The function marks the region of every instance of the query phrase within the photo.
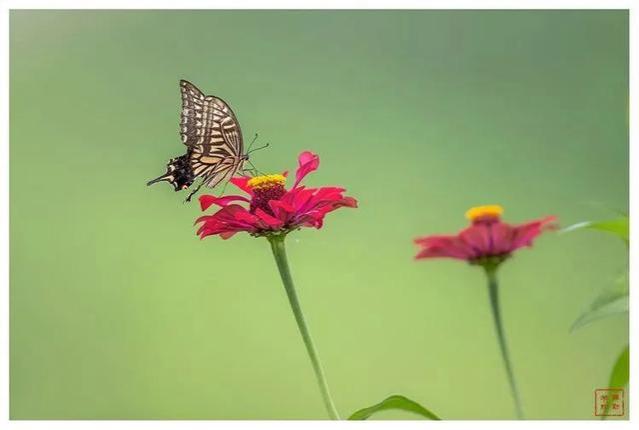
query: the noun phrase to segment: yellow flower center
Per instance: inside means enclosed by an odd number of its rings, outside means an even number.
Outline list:
[[[271,188],[275,186],[283,186],[285,182],[285,177],[280,174],[273,174],[269,175],[256,176],[252,178],[247,182],[247,186],[253,190],[260,189]]]
[[[498,219],[502,215],[504,211],[502,207],[498,205],[486,205],[484,206],[479,206],[470,208],[465,214],[466,218],[472,221],[483,218],[494,218]]]

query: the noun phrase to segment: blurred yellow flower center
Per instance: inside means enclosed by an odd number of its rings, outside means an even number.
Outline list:
[[[474,221],[480,218],[498,218],[502,215],[504,211],[502,207],[498,205],[487,205],[483,206],[472,207],[468,210],[465,215],[470,221]]]
[[[275,186],[283,186],[285,182],[285,177],[280,174],[273,174],[269,175],[256,176],[252,178],[247,182],[247,186],[253,190],[267,188],[271,188]]]

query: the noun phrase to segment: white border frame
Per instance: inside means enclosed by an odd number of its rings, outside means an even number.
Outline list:
[[[0,298],[0,427],[11,429],[57,429],[64,430],[117,427],[124,429],[192,429],[210,427],[229,429],[246,428],[276,429],[306,427],[311,428],[365,426],[380,428],[422,428],[426,426],[443,426],[451,428],[494,429],[539,426],[537,421],[443,421],[439,422],[405,421],[370,421],[366,422],[296,421],[9,421],[9,96],[9,9],[16,9],[628,9],[630,13],[630,143],[629,166],[638,166],[630,171],[630,199],[629,203],[631,227],[630,256],[630,283],[634,286],[639,278],[639,265],[634,264],[639,255],[638,235],[634,233],[639,231],[638,192],[639,188],[639,155],[636,148],[637,140],[636,126],[639,122],[637,105],[639,98],[637,80],[631,76],[638,71],[639,21],[635,15],[639,9],[639,2],[626,0],[485,0],[397,0],[311,0],[303,2],[291,0],[187,0],[178,1],[158,0],[94,0],[87,2],[80,0],[0,0],[0,170],[2,177],[0,188],[0,237],[2,241],[0,249],[0,282],[2,294]],[[627,421],[543,421],[546,428],[576,429],[627,426],[633,421],[632,417]],[[634,339],[639,321],[635,311],[630,313],[630,341],[634,352]],[[629,387],[629,409],[636,410],[638,395],[636,382]],[[630,374],[639,375],[639,366],[632,353]],[[630,293],[632,310],[639,308],[639,295]]]

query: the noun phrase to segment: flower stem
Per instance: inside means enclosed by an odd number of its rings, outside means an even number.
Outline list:
[[[497,266],[484,266],[488,281],[488,285],[491,307],[497,336],[503,360],[516,410],[517,419],[523,419],[523,413],[520,399],[515,378],[513,372],[505,337],[501,315],[498,291],[498,283],[496,275]]]
[[[268,237],[276,263],[300,332],[304,342],[317,379],[326,409],[331,419],[336,420],[340,419],[330,394],[327,382],[306,322],[296,293],[287,258],[284,240],[284,235]]]

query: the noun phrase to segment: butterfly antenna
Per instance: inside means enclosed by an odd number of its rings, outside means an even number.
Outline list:
[[[255,134],[252,140],[249,145],[248,149],[246,150],[250,152],[250,151],[253,145],[257,139],[258,137],[258,133],[255,133]]]
[[[270,146],[270,143],[266,143],[266,144],[262,146],[248,151],[247,154],[248,155],[252,153],[266,148]]]

